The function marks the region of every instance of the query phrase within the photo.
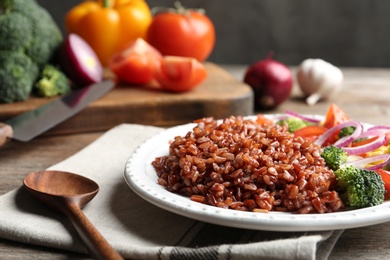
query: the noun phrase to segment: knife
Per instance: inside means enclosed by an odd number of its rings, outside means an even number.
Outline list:
[[[24,142],[29,141],[79,112],[93,101],[102,96],[113,88],[115,84],[112,80],[105,80],[74,91],[37,108],[35,110],[29,111],[8,120],[3,123],[0,122],[0,146],[3,146],[9,139],[13,139]]]

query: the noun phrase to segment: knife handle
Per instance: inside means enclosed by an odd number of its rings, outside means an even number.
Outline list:
[[[0,147],[3,146],[12,138],[13,134],[13,130],[11,126],[0,122]]]

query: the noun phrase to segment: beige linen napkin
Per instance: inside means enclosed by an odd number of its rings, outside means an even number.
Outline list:
[[[273,232],[248,230],[221,226],[197,221],[168,212],[147,202],[134,193],[125,183],[123,175],[125,163],[135,148],[148,138],[162,131],[162,128],[137,125],[124,124],[111,129],[96,141],[68,159],[50,168],[53,169],[69,171],[86,176],[96,181],[101,188],[98,194],[84,209],[86,215],[113,247],[119,251],[124,257],[134,259],[296,259],[326,259],[331,251],[342,231],[310,232]],[[60,214],[53,211],[34,199],[21,187],[0,197],[0,237],[16,241],[79,252],[87,252],[70,222]]]

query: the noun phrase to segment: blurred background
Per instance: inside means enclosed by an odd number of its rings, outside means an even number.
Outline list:
[[[184,0],[180,2],[187,8],[204,8],[207,14],[215,25],[217,37],[216,45],[212,54],[208,60],[219,64],[250,64],[267,56],[269,52],[274,51],[274,58],[288,65],[297,65],[306,58],[321,58],[337,66],[354,67],[390,67],[390,33],[389,29],[390,21],[389,15],[390,7],[390,1],[376,0],[293,0],[195,0]],[[55,1],[51,0],[36,0],[50,12],[65,35],[64,18],[66,12],[82,1],[78,0]],[[157,6],[172,7],[176,0],[146,0],[150,8]]]

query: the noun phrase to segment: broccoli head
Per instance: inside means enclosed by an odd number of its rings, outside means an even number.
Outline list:
[[[25,16],[19,13],[14,13],[11,15],[0,15],[0,39],[1,37],[0,46],[0,50],[4,50],[17,51],[23,52],[23,51],[32,39],[32,27],[29,19]]]
[[[7,103],[25,100],[30,95],[26,95],[27,89],[31,91],[39,73],[32,69],[30,67],[36,67],[41,71],[45,65],[51,61],[63,40],[63,37],[59,28],[47,11],[43,8],[34,0],[2,0],[0,4],[0,55],[7,55],[10,57],[0,57],[1,62],[0,74],[5,75],[11,71],[15,72],[11,76],[5,77],[0,77],[0,102]],[[26,63],[25,76],[15,76],[20,69],[21,63]],[[29,76],[28,71],[33,70],[35,72]],[[7,60],[7,64],[3,63]]]
[[[340,197],[347,206],[359,208],[374,206],[383,203],[384,199],[385,191],[384,184],[380,175],[374,171],[370,170],[362,169],[351,166],[339,168],[335,173],[337,182],[337,187]]]
[[[0,51],[0,103],[9,103],[17,101],[22,101],[28,98],[32,90],[34,82],[35,82],[39,74],[39,70],[37,65],[31,61],[31,59],[21,52]]]
[[[298,130],[309,125],[309,122],[305,121],[304,120],[297,117],[288,117],[288,118],[281,120],[280,120],[276,123],[279,125],[284,125],[286,124],[290,133],[293,133]]]
[[[38,96],[49,97],[60,95],[67,93],[71,90],[71,86],[69,81],[65,74],[52,65],[48,64],[44,68],[41,73],[40,79],[36,82],[35,86],[35,90]]]
[[[324,150],[322,151],[321,156],[325,161],[329,168],[333,170],[335,170],[339,169],[342,164],[347,162],[348,156],[347,152],[346,152],[341,148],[339,148],[335,146],[328,146],[322,149]]]

